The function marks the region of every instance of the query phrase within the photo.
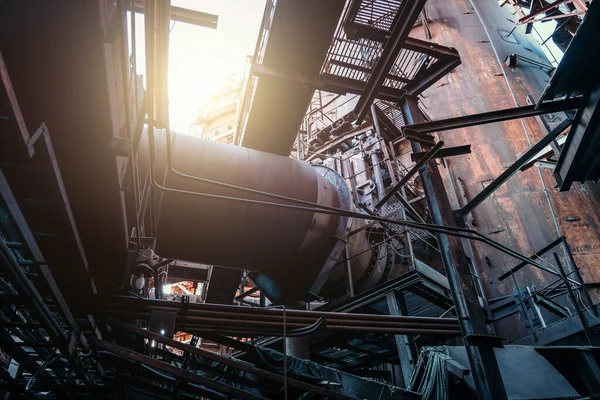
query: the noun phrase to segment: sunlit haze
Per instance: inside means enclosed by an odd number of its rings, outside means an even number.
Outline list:
[[[171,129],[183,133],[188,132],[190,125],[194,123],[199,107],[220,90],[223,80],[230,75],[244,70],[247,56],[253,54],[266,0],[172,0],[172,5],[219,15],[218,29],[211,29],[178,22],[171,22],[170,44],[169,83],[170,120]],[[143,45],[144,39],[143,16],[137,14],[136,23],[138,74],[144,74],[144,59],[145,55]]]

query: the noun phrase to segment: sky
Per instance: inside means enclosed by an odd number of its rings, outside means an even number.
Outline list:
[[[178,22],[172,23],[170,36],[169,75],[170,129],[183,133],[188,132],[190,126],[195,121],[198,108],[213,94],[219,91],[225,78],[232,74],[244,71],[247,56],[253,54],[266,0],[172,0],[172,5],[219,15],[218,29],[211,29]],[[137,74],[143,74],[145,54],[143,46],[143,16],[138,14],[136,18],[137,54]]]

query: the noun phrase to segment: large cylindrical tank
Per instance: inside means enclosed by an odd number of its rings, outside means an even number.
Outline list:
[[[323,267],[336,265],[343,252],[349,227],[347,218],[333,215],[176,193],[166,191],[162,194],[157,231],[156,251],[160,256],[194,262],[257,271],[275,281],[286,296],[301,296],[310,289]],[[333,207],[349,210],[351,206],[350,192],[344,181],[336,172],[324,167],[318,167],[290,158],[184,135],[175,135],[172,141],[172,162],[175,170],[184,174]],[[156,178],[168,188],[271,202],[294,204],[288,201],[182,177],[167,171],[165,140],[157,134],[157,160],[155,170]]]

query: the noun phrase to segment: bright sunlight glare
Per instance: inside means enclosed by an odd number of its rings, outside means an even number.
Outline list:
[[[219,15],[218,26],[216,30],[178,22],[171,22],[169,58],[169,90],[170,128],[176,132],[187,133],[195,120],[200,106],[210,100],[211,95],[217,94],[221,89],[226,78],[230,75],[243,72],[246,65],[246,57],[253,54],[266,0],[173,0],[171,5]],[[144,28],[143,15],[136,15],[137,74],[145,74]]]

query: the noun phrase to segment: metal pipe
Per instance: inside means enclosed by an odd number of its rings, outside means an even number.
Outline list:
[[[418,323],[449,324],[456,324],[457,320],[453,318],[421,317],[407,316],[396,316],[331,312],[315,311],[291,310],[287,309],[286,314],[287,318],[302,317],[311,318],[313,322],[320,317],[324,317],[328,319],[345,320],[395,321]],[[181,311],[181,303],[164,300],[140,299],[135,297],[115,296],[101,298],[93,304],[104,309],[110,309],[111,305],[119,310],[142,309],[168,311]],[[185,313],[191,316],[194,312],[209,311],[213,311],[220,315],[224,315],[230,313],[239,313],[243,310],[242,314],[246,318],[254,318],[259,315],[283,316],[282,309],[272,308],[257,308],[249,307],[241,308],[236,306],[202,303],[190,303],[185,306]]]
[[[232,189],[168,174],[164,185],[176,190],[163,191],[159,225],[157,231],[157,252],[163,256],[208,264],[258,271],[275,280],[297,295],[304,290],[308,290],[324,265],[331,259],[334,264],[342,253],[337,243],[346,239],[347,217],[331,214],[297,212],[293,208],[265,213],[262,208],[246,204],[220,201],[220,196],[232,193]],[[237,187],[244,185],[248,190],[248,200],[258,200],[264,197],[251,192],[278,192],[283,196],[348,211],[351,205],[350,193],[342,178],[332,171],[323,167],[314,167],[296,160],[257,151],[191,137],[177,136],[173,144],[174,158],[184,170],[193,171],[192,175],[205,177],[212,181],[225,182]],[[182,188],[187,192],[206,193],[210,195],[201,200],[177,195]],[[196,243],[202,243],[205,250],[198,253]],[[282,261],[289,265],[284,269],[280,268]],[[295,230],[288,229],[291,224]]]
[[[327,324],[325,329],[333,331],[365,332],[376,333],[399,334],[415,334],[437,336],[460,336],[460,329],[431,329],[391,328],[375,327],[353,326],[331,325]],[[248,328],[238,325],[232,326],[231,329],[218,324],[216,325],[199,324],[197,325],[182,325],[177,328],[185,331],[195,331],[199,332],[206,331],[213,331],[221,333],[230,332],[234,334],[247,331],[254,332],[258,330],[252,330],[253,327]],[[283,336],[283,329],[280,324],[277,328],[261,330],[257,331],[266,336]]]
[[[282,327],[283,317],[278,317],[268,320],[254,316],[249,321],[247,315],[236,316],[224,315],[219,316],[212,314],[204,317],[202,314],[190,315],[182,315],[180,314],[177,319],[177,324],[202,324],[211,323],[216,325],[229,326],[239,326],[241,321],[248,326]],[[325,318],[327,327],[338,326],[357,326],[387,329],[420,329],[445,330],[450,329],[458,330],[457,323],[451,324],[441,323],[437,324],[433,323],[425,323],[385,321],[340,320]],[[292,328],[306,328],[317,322],[319,318],[310,319],[290,318],[286,318],[286,325]],[[141,314],[126,310],[125,315],[139,316]],[[106,309],[107,314],[118,310],[114,310]]]

